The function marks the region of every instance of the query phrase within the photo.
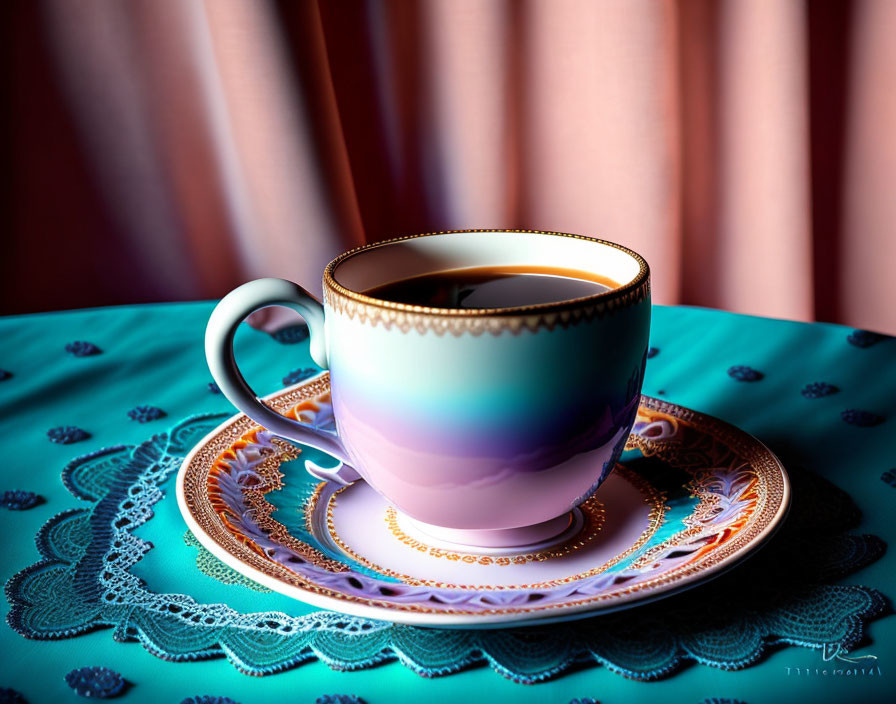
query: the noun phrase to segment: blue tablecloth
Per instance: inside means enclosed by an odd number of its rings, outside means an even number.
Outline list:
[[[540,684],[522,685],[502,677],[487,666],[432,679],[418,676],[398,661],[353,672],[336,672],[317,660],[264,677],[248,677],[223,658],[192,662],[168,662],[121,633],[104,627],[57,640],[27,640],[8,626],[0,627],[0,687],[14,688],[32,702],[76,700],[63,676],[76,667],[102,665],[120,672],[128,682],[122,701],[179,702],[191,695],[220,695],[244,704],[272,701],[311,702],[325,694],[356,694],[369,704],[466,700],[566,702],[575,697],[591,697],[606,702],[662,700],[696,702],[715,696],[746,701],[887,701],[896,647],[896,620],[886,614],[867,623],[865,639],[847,655],[857,663],[831,657],[837,650],[782,645],[767,649],[759,662],[734,672],[691,663],[654,682],[633,681],[600,666],[581,667]],[[6,446],[0,465],[0,491],[19,489],[37,493],[43,502],[27,510],[0,509],[0,578],[4,581],[41,559],[34,540],[44,523],[61,512],[90,505],[63,486],[60,472],[74,457],[112,446],[137,444],[194,414],[231,412],[226,399],[210,391],[201,338],[211,302],[75,311],[0,319],[0,397],[0,427]],[[796,469],[827,480],[846,492],[862,513],[853,531],[879,537],[859,545],[882,545],[896,535],[892,517],[896,501],[896,457],[896,341],[832,325],[792,323],[682,307],[656,307],[651,344],[658,350],[648,363],[644,392],[723,418],[758,436]],[[196,545],[188,544],[169,478],[160,484],[165,497],[153,506],[154,517],[135,532],[154,546],[132,570],[151,590],[188,594],[201,603],[222,602],[239,611],[278,609],[296,615],[313,610],[279,595],[260,592],[204,563]],[[282,387],[291,371],[312,366],[302,334],[281,341],[243,325],[236,342],[237,359],[257,392],[267,393]],[[840,579],[843,584],[863,584],[887,596],[894,592],[894,556],[855,559],[862,568]],[[52,442],[46,431],[70,425],[90,435],[72,444]],[[727,372],[739,364],[760,372],[761,378],[752,382]],[[96,345],[69,347],[76,340]],[[75,439],[71,431],[55,439]]]

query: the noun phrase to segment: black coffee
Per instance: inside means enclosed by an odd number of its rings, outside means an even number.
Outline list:
[[[448,270],[411,277],[377,286],[363,291],[366,295],[382,300],[421,306],[458,309],[501,308],[553,303],[598,294],[620,286],[616,282],[596,274],[577,270],[543,266],[498,266]]]

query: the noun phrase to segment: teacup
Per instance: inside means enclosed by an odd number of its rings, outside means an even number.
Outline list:
[[[618,461],[637,411],[647,351],[650,317],[649,267],[641,256],[623,246],[596,239],[554,232],[471,230],[431,233],[374,243],[342,254],[327,266],[323,275],[324,304],[296,284],[280,279],[258,279],[233,290],[215,307],[206,330],[206,352],[212,376],[234,406],[274,433],[328,453],[347,465],[428,535],[441,542],[495,548],[537,544],[567,530],[572,510],[595,491]],[[329,373],[336,433],[309,426],[269,410],[248,386],[233,361],[233,336],[240,322],[256,309],[280,304],[297,310],[309,325],[311,357]],[[379,298],[367,292],[394,281],[436,272],[471,268],[506,267],[572,268],[617,282],[609,291],[568,300],[500,308],[431,308]]]

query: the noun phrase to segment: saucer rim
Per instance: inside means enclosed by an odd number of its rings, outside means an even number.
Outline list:
[[[698,586],[720,576],[760,550],[783,524],[791,504],[791,484],[786,470],[778,457],[761,441],[743,429],[720,419],[665,400],[642,395],[639,403],[655,410],[672,406],[689,412],[691,422],[709,421],[743,436],[771,459],[779,472],[781,483],[781,500],[773,516],[748,543],[698,572],[682,576],[673,582],[617,596],[607,603],[580,600],[549,606],[540,611],[507,612],[498,614],[464,614],[395,610],[317,593],[282,581],[237,558],[203,529],[192,514],[185,493],[185,481],[188,469],[195,457],[210,441],[246,415],[242,413],[235,413],[213,429],[197,442],[183,460],[177,474],[175,490],[179,510],[189,529],[203,547],[229,567],[271,590],[312,606],[363,618],[417,626],[469,629],[542,625],[580,619],[619,611],[662,599]],[[302,382],[267,395],[261,400],[269,401],[322,379],[329,372],[323,372]]]

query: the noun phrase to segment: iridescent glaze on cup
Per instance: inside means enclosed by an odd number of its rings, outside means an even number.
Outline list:
[[[247,283],[224,298],[210,318],[206,350],[214,377],[227,397],[248,415],[275,432],[338,457],[431,536],[457,543],[486,546],[510,546],[537,542],[568,527],[570,511],[598,488],[618,459],[637,412],[648,343],[650,315],[649,269],[640,255],[618,245],[582,236],[530,231],[450,231],[390,240],[346,252],[324,270],[324,308],[295,284],[274,278]],[[312,333],[311,353],[320,366],[329,370],[337,435],[303,426],[262,406],[243,380],[232,361],[232,334],[239,322],[254,309],[275,303],[289,304],[304,315]],[[609,277],[621,285],[597,295],[549,304],[497,309],[451,309],[420,307],[372,298],[362,292],[397,279],[455,268],[528,265],[573,268]]]

